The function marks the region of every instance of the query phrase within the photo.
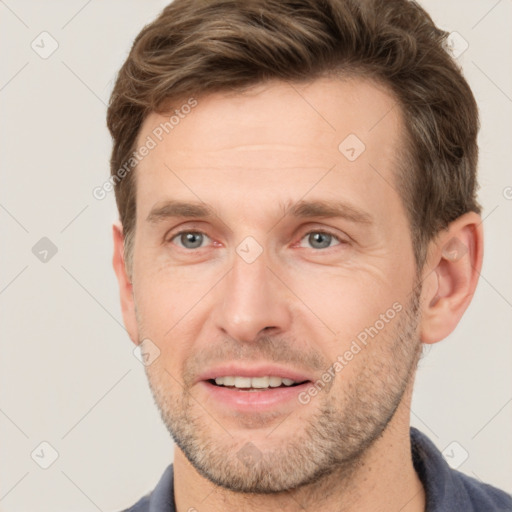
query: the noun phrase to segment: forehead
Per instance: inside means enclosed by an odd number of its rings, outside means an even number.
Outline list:
[[[304,145],[319,144],[319,149],[337,149],[335,142],[341,141],[348,131],[356,132],[362,140],[370,144],[383,134],[393,135],[388,130],[400,131],[400,111],[392,94],[382,85],[366,79],[354,77],[345,79],[323,78],[305,85],[275,81],[255,86],[247,91],[239,93],[216,93],[197,98],[197,107],[182,109],[190,99],[185,97],[174,101],[168,115],[160,115],[153,112],[145,119],[139,135],[139,139],[170,119],[175,110],[184,110],[179,119],[175,114],[172,127],[163,134],[167,142],[174,145],[175,153],[193,150],[198,154],[257,143]]]
[[[162,179],[175,180],[178,174],[202,193],[214,190],[247,189],[256,197],[258,189],[268,194],[267,186],[283,187],[283,183],[305,187],[323,171],[335,168],[342,176],[346,186],[368,187],[368,179],[377,179],[379,188],[386,189],[385,181],[393,185],[402,144],[403,124],[400,110],[394,98],[383,86],[358,78],[340,80],[323,78],[305,85],[279,82],[272,82],[256,86],[243,93],[217,93],[195,98],[196,106],[183,108],[191,104],[188,98],[173,102],[172,111],[164,115],[152,113],[146,118],[138,138],[138,147],[151,137],[157,144],[138,165],[136,172],[138,209],[150,208],[162,191]],[[331,185],[326,179],[322,184],[326,192]],[[168,122],[176,109],[173,123]],[[383,190],[390,195],[397,191]]]

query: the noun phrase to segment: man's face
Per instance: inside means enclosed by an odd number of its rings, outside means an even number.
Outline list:
[[[161,353],[145,370],[164,421],[183,452],[200,473],[217,484],[239,491],[268,492],[292,488],[315,480],[335,469],[350,469],[388,425],[413,377],[419,353],[416,271],[408,222],[396,185],[403,126],[398,106],[383,89],[362,80],[340,81],[322,79],[305,86],[271,83],[237,95],[217,94],[198,99],[198,103],[143,160],[137,168],[137,210],[132,279],[139,340],[150,339]],[[152,114],[145,120],[138,141],[142,144],[169,117]]]

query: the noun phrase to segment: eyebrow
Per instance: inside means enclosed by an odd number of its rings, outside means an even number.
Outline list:
[[[300,200],[288,209],[284,207],[286,211],[286,216],[291,216],[299,218],[344,218],[355,223],[368,224],[373,224],[373,217],[368,213],[350,204],[339,201],[317,200],[308,201],[304,200]]]
[[[169,200],[159,204],[155,205],[147,216],[146,221],[152,223],[157,223],[168,218],[176,217],[191,218],[195,218],[199,217],[204,218],[210,218],[216,215],[214,209],[204,203],[198,202],[188,202],[173,200]]]
[[[372,216],[366,212],[352,205],[339,201],[317,200],[300,200],[292,205],[288,201],[288,206],[281,203],[280,206],[285,212],[284,217],[307,218],[344,218],[355,223],[368,224],[372,224],[373,220]],[[190,202],[174,200],[169,200],[155,205],[147,216],[146,221],[150,223],[157,223],[166,219],[175,217],[184,218],[211,218],[216,216],[215,209],[202,202]]]

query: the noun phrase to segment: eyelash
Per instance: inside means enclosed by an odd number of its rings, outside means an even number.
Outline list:
[[[345,245],[349,243],[348,241],[343,239],[337,235],[327,230],[311,230],[301,235],[303,236],[299,239],[299,243],[307,236],[313,233],[318,234],[328,235],[335,239],[341,245]],[[198,230],[185,229],[172,234],[168,239],[168,242],[171,242],[178,237],[183,234],[187,233],[200,234],[204,236],[209,238],[207,234],[202,231]],[[188,249],[184,247],[177,246],[189,252],[200,249],[202,249],[205,247],[201,247],[194,249]],[[333,246],[322,249],[311,249],[318,251],[326,251],[337,246]]]

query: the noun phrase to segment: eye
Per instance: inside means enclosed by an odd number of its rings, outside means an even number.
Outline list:
[[[172,236],[169,241],[175,243],[177,245],[186,249],[197,249],[202,247],[204,242],[210,238],[203,233],[198,231],[181,231]]]
[[[346,242],[337,236],[328,232],[324,231],[311,231],[304,236],[301,240],[299,246],[304,247],[302,240],[306,240],[309,245],[314,249],[326,249],[333,246],[331,242],[338,242],[333,245],[340,245]]]

